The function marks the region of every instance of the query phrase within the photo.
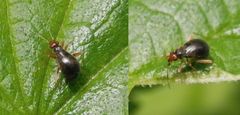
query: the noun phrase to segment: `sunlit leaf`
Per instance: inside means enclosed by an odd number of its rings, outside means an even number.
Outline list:
[[[235,81],[240,79],[240,65],[240,51],[239,47],[240,41],[240,22],[239,18],[240,8],[240,2],[237,0],[180,0],[129,0],[129,48],[130,52],[129,73],[129,92],[134,86],[139,85],[168,84],[179,82],[182,83],[201,83],[227,81]],[[213,60],[213,65],[203,65],[195,64],[194,67],[198,70],[194,71],[186,65],[183,72],[176,72],[180,64],[180,61],[175,62],[168,66],[166,56],[169,52],[181,47],[187,40],[189,36],[193,36],[193,38],[198,38],[203,39],[210,45],[210,54],[209,59]]]
[[[105,0],[103,1],[95,0],[14,0],[4,0],[0,2],[0,59],[0,111],[1,113],[16,114],[51,114],[56,113],[97,114],[112,113],[123,114],[127,112],[127,98],[126,91],[128,63],[127,55],[128,50],[127,46],[128,30],[128,18],[127,14],[128,10],[127,0]],[[48,47],[48,42],[54,39],[60,41],[64,41],[68,47],[67,51],[71,53],[77,52],[81,52],[81,56],[77,58],[81,65],[80,74],[75,81],[70,84],[66,84],[63,74],[57,72],[58,65],[56,61],[48,56],[52,50]]]

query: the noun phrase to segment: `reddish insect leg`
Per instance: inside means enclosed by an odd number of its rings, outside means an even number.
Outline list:
[[[193,39],[192,35],[190,35],[187,39],[187,41],[189,41]]]
[[[212,64],[213,63],[212,60],[204,59],[206,60],[199,60],[195,61],[198,63],[207,64]]]
[[[68,47],[70,43],[69,43],[65,45],[65,43],[63,42],[61,42],[61,45],[64,50],[67,50]]]
[[[76,52],[72,54],[75,58],[76,57],[82,54],[80,52]]]
[[[47,56],[55,59],[58,57],[53,53],[51,53]]]
[[[64,46],[66,47],[62,47],[65,49],[63,50],[67,50],[67,49],[69,45],[69,43]]]
[[[60,68],[61,68],[60,65],[58,65],[57,72],[54,78],[54,84],[59,84],[60,76],[60,71],[61,73]]]
[[[185,64],[186,64],[194,70],[195,70],[197,69],[192,66],[192,62],[190,60],[189,61],[187,57],[185,61],[184,58],[181,64],[178,69],[178,72],[182,72],[183,66]]]
[[[188,63],[188,66],[192,68],[194,70],[195,70],[197,69],[193,67],[192,64],[193,63]]]
[[[182,72],[183,68],[183,65],[187,63],[188,60],[186,59],[187,60],[183,59],[181,60],[181,64],[178,68],[178,72]]]
[[[195,70],[197,69],[192,66],[192,61],[187,58],[186,59],[186,64],[188,64],[188,66],[192,68],[194,70]]]
[[[178,72],[182,72],[184,63],[180,63],[182,64],[178,67]]]
[[[60,44],[61,47],[64,47],[65,43],[64,45],[64,41],[63,40]]]

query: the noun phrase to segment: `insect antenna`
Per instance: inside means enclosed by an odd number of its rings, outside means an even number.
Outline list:
[[[55,39],[52,34],[50,30],[50,28],[48,32],[51,38],[51,40],[54,40],[55,42]]]
[[[39,38],[45,40],[48,44],[49,42],[48,38],[47,40],[46,38],[47,37],[45,37],[39,33],[37,32],[33,32],[39,36]]]

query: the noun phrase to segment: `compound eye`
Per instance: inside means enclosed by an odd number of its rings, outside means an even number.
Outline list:
[[[177,55],[174,53],[170,53],[170,55],[168,57],[168,62],[171,62],[177,60]]]
[[[53,42],[50,47],[52,48],[57,47],[58,43],[54,42]]]
[[[172,56],[173,60],[177,60],[177,55],[173,54]]]

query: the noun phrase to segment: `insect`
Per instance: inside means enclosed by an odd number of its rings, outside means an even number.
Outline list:
[[[46,39],[41,35],[39,34],[41,38],[48,41],[49,42],[49,46],[53,51],[49,56],[57,60],[58,64],[58,69],[57,71],[58,73],[60,69],[62,73],[66,79],[67,83],[68,82],[74,79],[79,75],[80,71],[80,65],[76,58],[75,57],[81,54],[79,52],[71,54],[68,52],[66,50],[68,46],[69,45],[64,46],[64,42],[60,42],[62,43],[60,45],[58,41],[54,40],[56,39],[50,41]],[[52,38],[53,38],[51,34],[50,34]]]
[[[75,53],[72,54],[72,55],[66,51],[67,47],[67,44],[64,48],[64,44],[63,41],[61,46],[58,41],[53,40],[49,42],[49,45],[52,50],[53,48],[53,51],[54,53],[50,55],[52,57],[56,59],[59,65],[59,67],[61,71],[65,77],[67,81],[69,81],[75,78],[79,75],[80,69],[80,65],[76,58],[75,57],[81,54],[79,52]]]
[[[185,60],[185,64],[188,64],[192,69],[196,70],[192,65],[193,62],[205,64],[211,64],[212,62],[212,60],[207,59],[209,55],[209,48],[208,44],[204,41],[200,39],[191,39],[187,42],[181,47],[172,52],[167,56],[168,64],[169,66],[173,61],[177,61],[179,59],[183,61],[184,62]],[[182,70],[183,63],[182,63],[179,68],[178,71],[179,72],[183,71]]]

